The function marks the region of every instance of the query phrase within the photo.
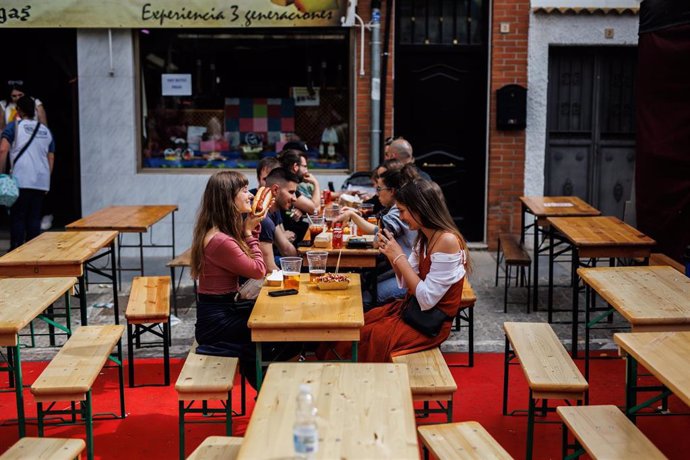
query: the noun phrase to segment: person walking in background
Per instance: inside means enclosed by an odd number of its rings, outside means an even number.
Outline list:
[[[5,127],[19,118],[16,105],[17,100],[22,97],[27,95],[25,86],[23,80],[10,80],[8,83],[8,94],[6,99],[0,100],[0,110],[2,113],[0,117],[0,130],[4,130]],[[51,228],[53,220],[52,210],[52,194],[44,199],[44,208],[42,213],[41,226],[41,230],[47,230]],[[42,125],[47,126],[47,116],[42,102],[38,98],[30,97],[34,100],[36,118]]]
[[[39,235],[41,230],[41,214],[44,198],[50,187],[50,181],[54,163],[55,146],[52,134],[48,127],[36,120],[35,101],[27,96],[22,96],[16,101],[17,119],[6,126],[2,133],[0,141],[0,165],[6,165],[8,157],[11,170],[18,183],[20,192],[19,197],[10,210],[10,250]]]
[[[0,129],[3,129],[12,122],[16,121],[18,115],[17,110],[17,102],[19,98],[27,95],[23,80],[10,80],[8,83],[8,91],[7,98],[0,101],[0,111],[2,111],[2,117],[0,117]],[[35,108],[35,112],[37,120],[44,125],[47,126],[47,118],[45,110],[42,103],[39,99],[31,97],[34,102]]]

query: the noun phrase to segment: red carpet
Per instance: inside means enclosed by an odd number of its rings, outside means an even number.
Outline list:
[[[152,386],[125,390],[128,417],[123,420],[103,420],[94,422],[96,457],[102,459],[177,459],[178,449],[177,397],[173,384],[169,387]],[[503,378],[502,354],[477,354],[475,358],[475,368],[451,367],[459,387],[455,400],[454,421],[477,420],[516,458],[524,458],[526,427],[526,417],[521,415],[505,417],[501,415],[501,395]],[[687,458],[690,450],[690,417],[654,417],[638,417],[638,426],[670,459]],[[591,404],[609,404],[624,405],[624,362],[620,359],[608,360],[593,360],[590,380]],[[94,386],[94,412],[116,412],[118,408],[117,374],[115,370],[105,370]],[[559,425],[536,425],[534,459],[560,459],[561,430]],[[511,366],[509,410],[526,409],[528,393],[520,366]],[[208,435],[224,435],[223,424],[187,424],[187,456]],[[162,383],[162,364],[160,360],[137,360],[137,383]],[[14,393],[0,393],[0,422],[16,417]],[[17,426],[3,424],[0,428],[0,454],[18,439]],[[53,437],[84,437],[84,426],[47,428],[46,435]],[[25,384],[33,382],[47,363],[41,362],[24,363]],[[234,435],[243,435],[249,416],[234,418]],[[35,416],[35,404],[27,388],[25,393],[27,416]],[[689,412],[687,408],[674,397],[671,401],[671,410],[675,412]],[[172,362],[172,380],[174,384],[183,361],[175,358]],[[448,354],[449,363],[466,361],[466,354]],[[420,419],[420,423],[443,422],[443,416],[434,414],[429,420]],[[247,401],[249,415],[253,406],[254,392],[249,389]],[[239,386],[233,394],[235,408],[239,411]],[[29,423],[26,434],[36,436],[36,425]],[[558,420],[554,413],[547,419]],[[5,389],[6,377],[0,377]]]

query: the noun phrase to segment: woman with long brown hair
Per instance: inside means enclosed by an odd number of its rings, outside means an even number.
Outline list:
[[[399,299],[365,313],[365,324],[361,331],[359,350],[359,360],[365,362],[389,362],[393,356],[408,354],[439,346],[450,334],[452,320],[459,308],[465,274],[469,268],[466,242],[453,222],[440,189],[436,183],[418,178],[396,190],[395,197],[401,220],[418,233],[414,249],[408,258],[391,233],[385,229],[379,235],[379,251],[387,257],[394,269],[399,286],[408,290],[404,299]],[[436,309],[443,313],[438,330],[434,334],[430,334],[403,314],[404,309],[415,303],[413,297],[417,300],[419,311],[426,312]],[[336,352],[347,354],[347,346],[338,344]]]
[[[195,338],[201,347],[216,353],[239,357],[242,372],[251,383],[255,382],[254,353],[247,322],[251,310],[238,308],[236,297],[239,286],[239,277],[258,279],[265,277],[266,267],[259,246],[258,236],[261,218],[254,217],[251,211],[252,196],[248,189],[248,180],[244,175],[231,171],[222,171],[211,176],[205,189],[194,230],[191,259],[191,274],[198,282],[197,321],[195,327]],[[243,219],[244,212],[248,216]]]

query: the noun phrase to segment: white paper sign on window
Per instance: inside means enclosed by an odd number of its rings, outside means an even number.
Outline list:
[[[312,88],[312,92],[310,94],[308,87],[292,87],[292,96],[295,102],[295,106],[320,106],[320,93],[319,88]]]
[[[192,96],[192,79],[191,74],[162,74],[162,96]]]

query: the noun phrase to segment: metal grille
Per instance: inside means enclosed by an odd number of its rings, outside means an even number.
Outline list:
[[[399,41],[400,45],[440,45],[444,46],[463,45],[482,45],[484,40],[482,26],[484,24],[485,4],[484,0],[410,0],[401,1],[398,12]]]

